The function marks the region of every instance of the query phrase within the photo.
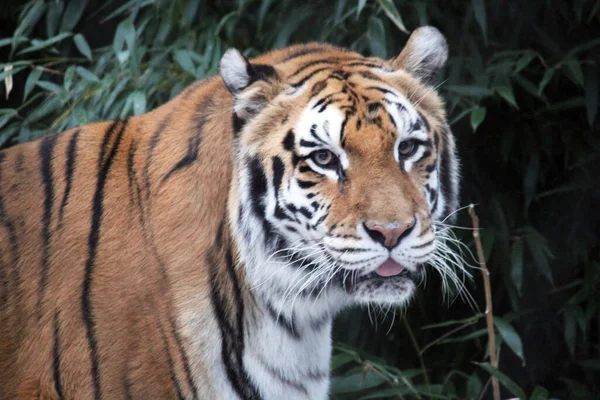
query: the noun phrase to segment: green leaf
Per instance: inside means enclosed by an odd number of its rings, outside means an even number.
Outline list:
[[[520,337],[513,327],[504,319],[498,316],[494,316],[494,323],[504,341],[523,362],[524,365],[525,361],[522,345],[522,342]]]
[[[564,313],[564,337],[567,348],[572,359],[574,357],[576,348],[577,340],[577,330],[576,317],[571,309],[566,309]]]
[[[92,53],[88,43],[87,42],[85,38],[82,34],[76,34],[74,37],[74,42],[79,52],[87,58],[88,60],[92,61]]]
[[[579,60],[571,59],[566,61],[565,61],[563,65],[565,69],[565,72],[568,78],[575,84],[583,87],[584,81],[581,65]]]
[[[511,279],[520,295],[521,293],[523,281],[523,255],[524,241],[521,237],[514,242],[512,246],[511,257]]]
[[[367,0],[358,0],[358,3],[356,15],[357,19],[359,17],[366,4]]]
[[[405,27],[400,14],[393,2],[394,1],[388,0],[378,0],[378,2],[384,11],[387,16],[396,26],[401,31],[407,34],[411,33]]]
[[[495,88],[495,91],[505,100],[512,106],[517,109],[519,109],[518,105],[515,98],[512,87],[509,85],[505,86],[500,86]]]
[[[483,385],[477,374],[473,373],[467,381],[466,386],[466,398],[469,400],[478,400],[480,396],[481,392],[483,388]]]
[[[596,64],[591,64],[584,67],[584,80],[585,100],[588,123],[592,127],[596,118],[599,106],[598,101],[598,88],[599,84],[598,79],[598,69]]]
[[[542,387],[538,386],[536,386],[533,391],[529,399],[530,400],[547,400],[549,394],[548,390]]]
[[[375,387],[380,385],[385,382],[385,379],[380,375],[370,370],[366,375],[361,372],[348,375],[341,377],[333,377],[331,380],[330,389],[330,393],[335,394],[356,392]]]
[[[479,366],[498,379],[499,383],[503,385],[509,392],[516,396],[521,400],[526,400],[527,398],[523,390],[513,381],[511,379],[489,363],[475,363]]]
[[[64,9],[65,1],[49,1],[48,4],[48,9],[46,13],[46,33],[47,37],[51,37],[56,35],[60,18]]]
[[[1,128],[5,125],[16,115],[17,115],[17,111],[13,109],[1,109],[0,112],[0,128]]]
[[[482,313],[478,313],[473,316],[466,318],[458,320],[452,320],[446,321],[439,323],[426,325],[421,327],[422,330],[457,325],[462,325],[476,322],[476,321],[486,315]]]
[[[340,367],[356,360],[358,358],[357,357],[351,354],[344,353],[341,353],[334,355],[331,360],[330,367],[332,371]]]
[[[68,32],[63,32],[56,36],[43,41],[35,40],[31,42],[35,44],[23,50],[18,53],[19,55],[28,53],[44,49],[49,47],[67,38],[72,36],[72,33]]]
[[[87,6],[88,0],[70,0],[64,12],[61,24],[61,31],[72,31],[79,21],[84,11]]]
[[[533,51],[526,51],[520,58],[517,63],[515,67],[515,73],[518,73],[530,64],[533,59],[537,57],[537,53]]]
[[[75,69],[76,73],[84,79],[91,82],[96,83],[100,81],[98,77],[93,73],[85,68],[78,65]]]
[[[194,63],[190,54],[190,50],[176,50],[174,54],[175,61],[180,65],[183,70],[195,76],[196,71]]]
[[[367,35],[369,39],[370,47],[373,55],[383,58],[385,58],[387,53],[386,46],[385,29],[382,22],[379,18],[373,16],[368,19],[368,28]]]
[[[63,88],[52,82],[46,81],[36,81],[35,85],[40,87],[45,90],[54,93],[61,93],[63,92]]]
[[[543,92],[546,87],[551,80],[554,74],[555,70],[555,68],[547,68],[539,84],[538,93],[538,95],[542,95]]]
[[[145,113],[146,111],[146,94],[140,91],[136,91],[130,95],[133,107],[134,115],[140,115]]]
[[[485,119],[487,111],[485,107],[479,107],[472,110],[470,120],[473,132],[476,132],[477,129]]]
[[[32,3],[31,7],[20,21],[19,25],[15,30],[13,34],[13,42],[12,51],[14,51],[18,43],[15,39],[23,36],[27,36],[32,29],[36,26],[39,19],[43,14],[46,8],[45,0],[38,0]]]
[[[483,328],[470,333],[465,335],[450,338],[440,341],[440,344],[454,343],[463,342],[467,342],[479,337],[487,335],[487,329]]]
[[[485,4],[484,0],[472,0],[472,4],[475,18],[483,34],[485,46],[487,47],[487,24],[486,15]]]
[[[23,101],[24,103],[28,96],[31,92],[35,85],[35,84],[39,79],[42,73],[42,69],[34,68],[29,75],[26,81],[24,89]]]
[[[553,284],[552,272],[550,268],[549,261],[553,256],[549,248],[546,238],[530,226],[525,226],[525,239],[537,267],[542,274],[549,282]]]

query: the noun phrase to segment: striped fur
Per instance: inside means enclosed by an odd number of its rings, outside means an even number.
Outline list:
[[[324,399],[328,391],[332,316],[350,303],[404,305],[415,291],[413,276],[428,260],[437,244],[435,223],[451,212],[457,205],[457,160],[443,105],[429,82],[446,59],[445,41],[433,27],[417,30],[399,57],[386,62],[320,43],[298,45],[268,53],[250,62],[235,51],[228,51],[221,61],[221,75],[195,84],[167,104],[147,114],[125,120],[90,124],[0,152],[0,398],[66,399],[167,398],[188,399]],[[366,228],[370,223],[413,224],[395,248],[387,249],[375,232]],[[389,258],[411,273],[384,278],[374,273]],[[333,153],[332,165],[317,164],[316,151],[325,159]],[[407,157],[398,149],[414,145],[414,153]]]

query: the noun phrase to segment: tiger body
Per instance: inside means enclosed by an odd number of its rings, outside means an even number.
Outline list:
[[[232,50],[221,61],[221,75],[198,83],[154,111],[127,120],[89,124],[0,152],[0,398],[99,399],[131,398],[230,399],[324,399],[328,393],[332,317],[351,303],[405,304],[414,292],[414,279],[393,272],[398,265],[415,274],[436,246],[433,220],[447,215],[456,204],[456,159],[441,100],[418,72],[424,58],[445,51],[435,34],[433,44],[423,41],[438,31],[413,36],[395,63],[369,58],[325,44],[298,45],[266,54],[249,62]],[[413,133],[420,146],[412,160],[401,159],[397,149],[401,131]],[[364,221],[408,223],[401,236],[364,225]],[[319,163],[334,153],[337,165],[315,165],[314,147],[329,149],[318,154]],[[393,265],[374,279],[373,270],[386,263]]]

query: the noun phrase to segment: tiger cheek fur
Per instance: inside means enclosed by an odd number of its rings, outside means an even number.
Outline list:
[[[416,30],[399,56],[390,61],[366,57],[319,42],[274,51],[249,61],[234,49],[224,53],[219,76],[194,84],[170,102],[149,113],[123,121],[91,124],[0,152],[0,398],[105,399],[121,398],[326,399],[328,390],[332,318],[336,312],[351,304],[405,305],[415,292],[414,279],[436,249],[436,224],[456,207],[458,195],[458,163],[442,103],[430,84],[448,57],[444,39],[436,29],[427,27]]]

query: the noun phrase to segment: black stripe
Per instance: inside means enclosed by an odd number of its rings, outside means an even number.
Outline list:
[[[259,360],[260,363],[267,372],[282,383],[302,393],[306,396],[308,396],[308,390],[299,382],[294,381],[280,374],[278,370],[271,366],[261,357]]]
[[[273,181],[274,191],[277,196],[281,186],[284,172],[285,172],[285,166],[280,157],[274,156],[272,159],[273,177]]]
[[[132,209],[135,204],[137,183],[136,181],[135,162],[135,154],[137,150],[137,143],[133,138],[128,151],[127,162],[128,190],[130,199],[130,206]],[[141,207],[141,197],[140,199],[140,209]]]
[[[54,385],[57,395],[59,399],[64,399],[64,393],[61,379],[60,364],[61,349],[60,348],[60,339],[59,316],[59,312],[57,311],[54,316],[53,331],[53,375]]]
[[[210,270],[210,277],[211,283],[210,287],[213,310],[216,316],[221,336],[221,356],[228,379],[238,396],[245,400],[260,400],[261,396],[250,380],[243,363],[244,340],[243,313],[243,303],[240,305],[241,297],[239,284],[237,278],[231,281],[232,291],[237,294],[234,302],[236,307],[227,307],[228,299],[232,298],[231,293],[221,293],[225,290],[225,286],[221,281],[219,274],[219,265],[223,262],[217,258],[215,249],[207,254],[207,263]],[[233,308],[237,315],[232,316],[226,311]],[[233,270],[229,267],[229,275]],[[228,265],[231,261],[226,261]]]
[[[100,156],[98,160],[98,168],[101,169],[102,165],[103,165],[107,149],[110,143],[110,140],[112,135],[106,134],[103,139],[103,144],[102,142]],[[118,120],[114,120],[116,121],[112,121],[107,131],[108,132],[112,133],[116,128],[119,122]]]
[[[440,180],[440,188],[445,200],[445,205],[444,216],[449,214],[454,194],[452,193],[451,172],[451,163],[453,155],[450,150],[449,143],[450,137],[449,139],[450,132],[447,130],[443,132],[444,144],[443,152],[441,157]]]
[[[92,213],[91,226],[88,238],[88,256],[86,261],[81,301],[82,311],[82,316],[86,330],[86,335],[90,349],[90,354],[92,381],[94,389],[94,400],[100,400],[102,396],[101,391],[99,366],[98,349],[96,334],[96,324],[94,318],[91,300],[93,296],[91,292],[93,280],[93,275],[100,236],[100,231],[103,214],[103,208],[104,192],[109,172],[122,139],[123,133],[127,125],[127,120],[123,121],[110,152],[105,162],[101,162],[98,174],[97,184],[92,203]],[[118,122],[115,122],[110,126],[105,134],[104,143],[109,143],[110,139],[114,132]],[[104,146],[101,150],[101,156],[105,151]]]
[[[58,135],[51,135],[43,138],[40,144],[41,172],[42,183],[44,187],[44,208],[42,218],[42,228],[41,269],[37,307],[38,321],[42,316],[42,306],[46,290],[48,273],[51,241],[51,228],[52,210],[54,202],[54,189],[52,165],[53,152]]]
[[[185,156],[164,176],[162,180],[161,184],[163,184],[174,174],[180,170],[185,168],[189,166],[198,159],[198,156],[200,145],[201,140],[199,136],[196,136],[189,139],[188,144],[188,150]]]
[[[14,168],[14,172],[17,174],[21,172],[23,172],[24,168],[23,169],[24,163],[24,155],[22,151],[20,151],[15,159]]]
[[[150,172],[149,172],[153,154],[159,142],[160,138],[171,118],[173,112],[170,112],[159,124],[156,130],[152,136],[149,145],[144,165],[144,171],[143,171],[145,191],[145,197],[147,201],[150,197],[151,193]]]
[[[180,385],[177,379],[176,373],[174,369],[174,364],[172,356],[169,347],[167,338],[162,323],[158,322],[161,334],[163,341],[164,350],[167,356],[167,362],[169,369],[169,374],[176,391],[177,397],[180,400],[184,400],[184,397],[182,393]]]
[[[290,129],[286,135],[282,143],[285,150],[289,151],[293,151],[294,150],[295,140],[295,136],[294,131]]]
[[[176,342],[182,361],[186,375],[186,379],[192,393],[193,399],[198,399],[198,389],[194,383],[188,358],[183,345],[181,338],[177,329],[175,321],[171,317],[170,320],[171,330]]]
[[[198,157],[201,141],[201,136],[212,112],[212,99],[209,98],[200,104],[193,117],[198,119],[191,137],[188,141],[188,148],[187,152],[184,156],[164,177],[161,182],[161,185],[165,183],[171,176],[182,169],[188,167],[196,161]]]
[[[430,239],[432,240],[426,242],[419,245],[413,246],[411,246],[411,249],[419,249],[424,248],[429,246],[433,243],[434,239]]]
[[[295,71],[295,72],[288,76],[288,80],[298,75],[303,72],[307,69],[313,66],[321,64],[335,64],[341,61],[340,60],[339,58],[328,58],[326,59],[322,59],[314,60],[305,64]]]
[[[295,323],[294,324],[293,318],[289,319],[283,314],[275,310],[270,302],[265,300],[265,304],[266,308],[271,319],[285,331],[293,338],[300,341],[300,335]]]
[[[65,168],[65,180],[66,184],[64,193],[63,197],[59,211],[59,215],[58,220],[59,227],[62,227],[65,207],[67,206],[69,197],[71,192],[76,159],[76,155],[77,143],[80,132],[78,129],[71,137],[68,144],[66,161]]]
[[[319,146],[318,145],[318,144],[314,142],[301,139],[300,142],[300,146],[307,147],[311,148]]]
[[[14,222],[9,216],[5,208],[4,202],[4,198],[0,192],[0,223],[5,226],[8,232],[11,257],[10,266],[11,264],[11,275],[15,286],[14,295],[20,296],[20,288],[22,282],[19,267],[19,256],[20,252],[16,228]],[[0,151],[0,172],[5,159],[5,153]]]
[[[125,395],[125,399],[128,400],[133,400],[133,384],[130,379],[129,376],[129,369],[127,366],[124,374],[122,383],[123,385],[123,390]]]
[[[252,202],[252,210],[257,218],[262,222],[263,229],[265,236],[265,244],[272,240],[275,240],[273,227],[266,219],[265,207],[264,203],[267,193],[267,178],[264,169],[260,160],[257,156],[247,161],[247,164],[249,169],[250,187],[250,198]]]
[[[417,112],[420,118],[421,122],[422,123],[424,124],[427,131],[430,131],[431,129],[431,127],[428,121],[425,117],[421,112]]]
[[[302,180],[298,179],[297,181],[300,188],[304,189],[308,189],[316,185],[317,183],[315,182]]]
[[[319,73],[329,69],[328,67],[324,68],[320,68],[313,71],[307,75],[299,81],[290,85],[291,87],[296,88],[300,87],[301,86],[305,83],[311,78],[315,75]]]
[[[283,63],[291,60],[305,55],[319,53],[324,52],[329,50],[328,48],[324,47],[313,47],[303,46],[299,50],[292,52],[282,59],[279,63]]]

